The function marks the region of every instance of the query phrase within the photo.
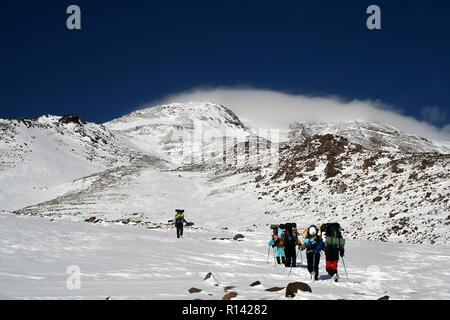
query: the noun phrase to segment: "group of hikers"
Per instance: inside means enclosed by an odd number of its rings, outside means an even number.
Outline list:
[[[277,225],[270,225],[273,232],[269,245],[273,248],[277,264],[283,264],[287,267],[296,267],[296,245],[300,251],[306,250],[307,267],[312,279],[318,280],[319,274],[319,265],[322,249],[325,253],[326,261],[326,270],[333,281],[338,282],[338,266],[339,256],[344,258],[344,251],[345,241],[342,236],[341,229],[339,223],[329,223],[323,224],[319,227],[312,225],[303,231],[304,236],[303,243],[299,238],[296,223],[288,223]]]
[[[312,279],[318,280],[319,276],[319,266],[322,249],[325,253],[326,263],[326,270],[333,281],[338,281],[338,266],[339,256],[344,258],[344,251],[345,241],[342,236],[341,229],[339,223],[327,223],[319,226],[311,225],[302,232],[304,236],[303,242],[299,239],[299,235],[296,223],[287,223],[278,225],[270,225],[273,232],[269,245],[274,249],[274,256],[277,264],[283,264],[287,267],[295,268],[297,264],[297,260],[296,245],[299,251],[306,251],[307,267]],[[183,225],[194,225],[186,221],[183,209],[176,209],[175,219],[168,221],[173,223],[176,228],[177,238],[183,237]]]

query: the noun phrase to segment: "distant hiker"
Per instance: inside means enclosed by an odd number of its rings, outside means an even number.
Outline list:
[[[184,216],[184,210],[179,209],[175,209],[176,213],[175,217],[174,222],[177,232],[177,238],[179,238],[183,236],[183,223],[187,223]]]
[[[338,264],[339,256],[344,257],[344,253],[345,239],[343,239],[341,229],[339,223],[326,223],[328,224],[323,224],[320,228],[321,233],[324,240],[320,246],[324,248],[326,259],[326,269],[331,278],[331,280],[337,282],[338,280]]]
[[[320,245],[323,244],[322,238],[318,234],[318,229],[315,225],[311,225],[307,230],[304,242],[300,247],[302,251],[306,249],[307,263],[308,270],[313,278],[318,281],[319,272],[320,254],[320,249],[321,249]]]
[[[287,223],[283,226],[285,226],[285,230],[282,235],[282,238],[286,255],[286,261],[285,266],[288,267],[296,267],[296,246],[301,244],[300,239],[299,241],[295,222],[294,223]]]
[[[272,246],[275,250],[276,259],[278,264],[285,263],[285,253],[283,247],[283,243],[281,239],[281,234],[284,230],[279,227],[280,226],[272,225],[271,227],[273,231],[272,238],[269,242],[269,246]]]

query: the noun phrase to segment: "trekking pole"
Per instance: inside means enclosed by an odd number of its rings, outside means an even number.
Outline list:
[[[293,268],[293,265],[292,265],[289,272],[288,277],[289,277]]]
[[[267,265],[269,261],[270,247],[269,245],[268,250],[267,259],[266,263]]]
[[[348,281],[348,276],[345,263],[343,256],[342,258],[343,264],[346,276],[346,277]]]
[[[314,281],[315,281],[315,273],[316,269],[315,258],[316,256],[314,252],[313,255],[313,270],[311,274],[311,280]]]
[[[290,276],[293,266],[292,265],[288,274],[288,278]]]
[[[276,266],[276,262],[275,249],[273,249],[274,263],[275,268]]]

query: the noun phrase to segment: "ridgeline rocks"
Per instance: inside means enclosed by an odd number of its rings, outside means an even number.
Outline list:
[[[66,115],[62,116],[59,120],[59,122],[65,124],[72,123],[82,125],[82,124],[86,124],[88,123],[84,120],[79,118],[79,116],[75,114],[69,114],[71,115]]]
[[[446,184],[450,179],[450,157],[444,154],[432,153],[406,153],[368,150],[357,144],[351,143],[348,139],[330,134],[312,136],[301,141],[295,139],[280,148],[279,165],[273,169],[263,163],[248,172],[254,172],[254,187],[259,199],[269,199],[273,204],[273,212],[288,211],[311,216],[319,220],[339,219],[343,221],[350,238],[386,241],[390,240],[414,243],[447,243],[450,239],[450,234],[436,231],[442,226],[449,223],[446,213],[450,211],[450,190]],[[400,219],[409,219],[407,223]]]

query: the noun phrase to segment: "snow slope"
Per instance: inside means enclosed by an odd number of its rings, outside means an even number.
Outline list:
[[[1,187],[0,198],[0,209],[15,209],[52,198],[65,192],[67,188],[64,184],[78,178],[102,171],[107,168],[130,163],[135,159],[142,157],[141,153],[131,147],[131,143],[124,138],[113,134],[101,125],[86,122],[75,116],[60,117],[47,115],[34,119],[22,119],[16,120],[0,119],[0,183]]]
[[[285,299],[283,290],[276,292],[269,292],[264,289],[275,287],[285,287],[289,282],[300,281],[309,283],[313,293],[299,292],[294,299],[376,299],[386,295],[393,299],[450,299],[450,291],[448,286],[450,254],[450,246],[413,245],[371,242],[367,241],[349,241],[345,259],[349,280],[345,279],[345,273],[340,264],[341,282],[330,283],[321,261],[320,280],[313,283],[309,280],[309,274],[299,259],[299,267],[288,277],[288,268],[274,266],[272,257],[267,261],[268,233],[246,232],[243,241],[223,240],[210,240],[214,237],[231,237],[235,232],[212,230],[192,230],[182,239],[176,239],[174,230],[170,228],[166,237],[165,230],[151,230],[144,228],[118,225],[81,223],[66,221],[51,221],[40,218],[0,214],[0,299],[135,299],[220,299],[226,294],[225,287],[234,286],[230,291],[238,292],[237,299]],[[67,272],[68,266],[77,266],[80,270],[80,289],[69,290],[66,284],[69,276]],[[192,294],[187,291],[193,286],[202,292]],[[213,278],[203,280],[208,272],[213,272]],[[254,281],[260,281],[261,285],[249,287]]]

